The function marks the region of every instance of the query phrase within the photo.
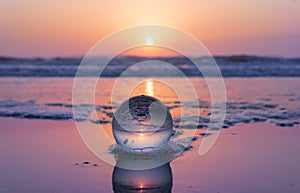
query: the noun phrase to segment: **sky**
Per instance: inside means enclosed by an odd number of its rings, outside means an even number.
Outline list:
[[[165,25],[178,28],[192,35],[202,42],[213,55],[232,55],[243,54],[269,56],[300,57],[300,0],[190,0],[112,0],[108,1],[96,0],[12,0],[0,0],[0,55],[5,56],[30,57],[82,56],[96,43],[113,32],[135,25],[154,24]]]

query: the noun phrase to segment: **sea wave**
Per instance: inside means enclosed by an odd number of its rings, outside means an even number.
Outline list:
[[[241,55],[239,56],[218,56],[214,57],[221,70],[223,77],[300,77],[300,58],[261,57],[259,56],[253,56]],[[0,57],[0,77],[74,77],[82,59],[81,57],[40,58],[24,58],[4,57]],[[187,76],[202,76],[193,63],[188,58],[182,57],[161,57],[151,58],[128,56],[123,56],[121,57],[117,57],[110,61],[104,70],[101,76],[106,77],[117,77],[129,67],[136,63],[151,59],[163,61],[172,64],[183,72]],[[96,57],[86,70],[87,74],[95,74],[89,72],[93,72],[97,69],[98,65],[104,64],[104,57]],[[135,73],[131,76],[147,76],[142,69],[135,69]],[[210,68],[210,66],[205,64],[206,57],[193,58],[202,63],[204,68]],[[157,76],[165,76],[165,72],[164,74],[159,73],[160,69],[158,68]]]

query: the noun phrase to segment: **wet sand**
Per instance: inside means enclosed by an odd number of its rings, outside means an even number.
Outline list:
[[[201,136],[192,144],[193,148],[179,157],[170,164],[172,172],[173,182],[172,192],[179,193],[185,192],[230,193],[270,192],[274,193],[291,192],[300,192],[300,169],[298,165],[300,161],[300,126],[288,127],[276,127],[267,123],[252,123],[250,124],[240,124],[227,129],[223,130],[214,147],[204,156],[198,156],[198,149],[201,142]],[[72,193],[91,192],[89,193],[113,192],[112,177],[114,167],[107,164],[95,157],[84,145],[76,129],[73,121],[29,120],[10,118],[0,118],[0,193],[38,193],[43,192]]]

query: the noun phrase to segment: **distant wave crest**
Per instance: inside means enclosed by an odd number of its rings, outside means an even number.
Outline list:
[[[265,57],[241,55],[239,56],[218,56],[214,57],[221,70],[223,77],[270,77],[274,76],[285,77],[300,77],[300,58],[293,58]],[[45,58],[24,58],[0,57],[0,77],[74,77],[82,58],[78,57]],[[114,58],[106,67],[102,74],[105,77],[117,77],[129,67],[136,63],[151,59],[155,60],[159,60],[173,64],[175,66],[188,76],[202,76],[201,74],[194,65],[188,58],[182,57],[145,58],[143,57],[123,56]],[[90,66],[90,67],[85,70],[92,72],[96,70],[98,65],[103,63],[103,57],[97,57]],[[199,57],[195,59],[202,63],[204,68],[210,68],[210,66],[205,63],[207,57]],[[136,69],[134,75],[135,76],[145,76],[145,73],[140,69]],[[161,74],[158,68],[158,76]]]

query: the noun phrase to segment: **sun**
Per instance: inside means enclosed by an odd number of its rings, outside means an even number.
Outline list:
[[[145,41],[147,45],[153,45],[154,41],[152,37],[147,37]]]

